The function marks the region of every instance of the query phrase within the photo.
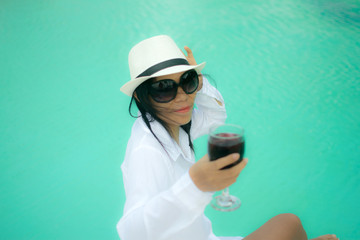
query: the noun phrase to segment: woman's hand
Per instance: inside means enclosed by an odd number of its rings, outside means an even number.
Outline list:
[[[228,169],[220,170],[224,167],[235,162],[239,159],[239,154],[231,154],[225,157],[219,159],[215,161],[210,161],[207,154],[202,158],[194,164],[192,166],[189,171],[189,174],[194,183],[200,190],[205,192],[218,191],[230,186],[235,183],[237,178],[246,165],[249,159],[244,158],[240,163]]]
[[[197,65],[197,64],[193,55],[192,51],[189,47],[185,46],[184,48],[187,54],[188,55],[184,54],[186,58],[190,65]],[[203,83],[202,79],[202,75],[200,73],[199,75],[199,86],[197,90],[198,91],[200,91],[202,87]]]

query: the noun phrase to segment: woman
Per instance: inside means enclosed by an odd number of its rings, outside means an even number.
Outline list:
[[[166,239],[173,240],[207,240],[224,239],[213,234],[210,220],[204,214],[204,209],[211,199],[213,192],[223,189],[233,184],[249,160],[244,159],[241,163],[229,169],[219,170],[239,159],[239,154],[232,154],[223,158],[210,162],[207,155],[195,162],[192,140],[208,132],[210,127],[224,123],[226,118],[226,114],[223,97],[200,73],[205,64],[196,64],[191,50],[186,46],[186,57],[170,37],[162,35],[147,39],[134,46],[129,54],[129,64],[131,79],[120,90],[132,98],[129,109],[131,112],[131,103],[135,101],[141,115],[134,123],[122,167],[126,196],[124,214],[117,226],[119,236],[124,240]],[[243,239],[277,239],[307,239],[306,234],[302,227],[300,220],[293,214],[283,214],[274,217],[253,233]],[[316,239],[338,239],[333,235],[325,235]],[[242,239],[240,236],[226,239]]]

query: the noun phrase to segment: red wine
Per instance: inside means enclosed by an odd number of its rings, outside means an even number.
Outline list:
[[[244,154],[245,143],[244,138],[236,134],[228,133],[219,133],[214,136],[210,136],[208,144],[208,152],[210,159],[210,161],[213,161],[233,153],[239,153],[240,157],[238,161],[223,168],[221,169],[227,169],[232,167],[236,165],[242,161]]]

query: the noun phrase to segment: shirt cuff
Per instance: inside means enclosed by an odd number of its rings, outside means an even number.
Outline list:
[[[189,172],[188,172],[182,176],[175,184],[172,189],[174,194],[176,195],[181,202],[189,208],[192,209],[197,208],[202,209],[211,201],[213,193],[211,192],[204,192],[198,189],[194,183],[193,182],[189,174]]]
[[[222,97],[220,93],[215,87],[211,85],[208,79],[204,76],[203,77],[203,85],[200,91],[197,93],[204,94],[215,97],[219,95],[222,100]]]
[[[203,102],[207,104],[210,104],[209,107],[213,107],[211,106],[218,107],[224,107],[225,105],[224,100],[221,94],[215,87],[211,85],[207,78],[206,79],[203,75],[203,85],[200,91],[197,92],[197,95],[195,101],[196,104],[199,104]],[[222,106],[219,105],[215,100],[215,99],[221,102],[222,104]],[[214,101],[209,101],[210,99]]]

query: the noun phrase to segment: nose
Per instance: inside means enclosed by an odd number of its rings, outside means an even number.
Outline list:
[[[179,102],[187,100],[188,96],[188,94],[186,94],[182,88],[182,87],[179,86],[177,90],[177,94],[175,99],[174,100],[175,102]]]

